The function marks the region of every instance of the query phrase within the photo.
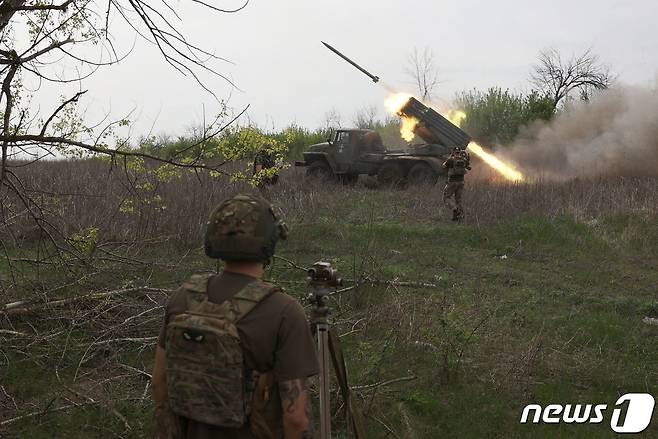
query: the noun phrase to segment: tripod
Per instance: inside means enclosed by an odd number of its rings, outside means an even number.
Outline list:
[[[317,334],[318,352],[320,367],[319,383],[320,387],[320,439],[331,439],[330,372],[330,358],[333,364],[336,378],[344,400],[349,423],[356,439],[365,439],[365,429],[362,416],[355,403],[348,384],[346,367],[339,338],[329,323],[328,316],[330,311],[326,301],[332,289],[342,285],[342,280],[338,277],[337,270],[333,269],[329,263],[323,262],[317,262],[308,271],[309,291],[309,298],[313,306],[311,320]]]

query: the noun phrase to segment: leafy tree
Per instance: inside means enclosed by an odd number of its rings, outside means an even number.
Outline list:
[[[303,153],[310,145],[326,141],[333,131],[333,129],[324,127],[314,130],[310,130],[293,123],[279,132],[271,132],[266,135],[274,139],[278,142],[286,145],[286,151],[289,159],[301,159]]]
[[[233,174],[223,169],[224,162],[238,156],[237,148],[244,146],[244,142],[231,143],[222,140],[220,136],[245,110],[232,119],[219,99],[219,112],[190,139],[180,139],[173,145],[160,145],[148,138],[143,147],[134,148],[130,139],[121,135],[131,123],[125,118],[105,121],[97,126],[88,126],[77,105],[88,91],[82,89],[86,79],[100,69],[107,69],[129,55],[114,45],[111,27],[122,21],[138,36],[151,43],[170,67],[190,78],[212,94],[204,82],[202,73],[216,76],[233,85],[232,81],[217,70],[216,63],[226,61],[187,39],[180,29],[181,17],[177,10],[181,4],[141,0],[0,0],[0,228],[9,229],[21,214],[34,223],[57,251],[80,255],[80,249],[73,244],[63,248],[58,242],[72,242],[62,230],[52,224],[52,213],[47,207],[49,202],[56,202],[58,194],[43,194],[44,189],[26,185],[20,173],[45,157],[81,158],[86,157],[105,157],[110,166],[120,163],[124,171],[155,178],[168,178],[184,169],[195,171],[205,170],[213,174]],[[33,98],[44,92],[46,83],[56,86],[72,82],[79,84],[81,90],[69,96],[61,96],[59,103],[50,108],[41,108]],[[243,8],[224,10],[215,2],[192,1],[195,5],[220,13],[233,13]],[[131,193],[148,192],[151,188],[133,179]],[[170,151],[157,151],[159,147]]]
[[[490,143],[506,144],[512,141],[517,135],[521,127],[535,120],[550,120],[554,114],[554,109],[551,99],[534,91],[527,94],[513,92],[495,87],[489,89],[485,92],[473,90],[460,93],[456,99],[456,105],[467,114],[462,126],[468,133],[477,139]]]
[[[39,157],[55,154],[67,157],[76,157],[99,154],[114,157],[150,158],[162,161],[160,157],[145,157],[143,152],[130,150],[129,140],[117,135],[117,129],[130,123],[127,119],[121,119],[95,127],[87,126],[75,107],[86,91],[81,91],[71,96],[62,96],[61,103],[48,113],[42,114],[32,100],[32,93],[39,93],[40,88],[33,92],[25,84],[82,82],[100,68],[107,68],[129,54],[120,54],[112,44],[110,24],[117,17],[126,21],[136,33],[154,44],[166,62],[183,74],[191,77],[210,92],[201,79],[200,72],[215,74],[232,84],[231,80],[215,70],[211,62],[221,59],[191,42],[174,26],[180,16],[168,3],[155,5],[147,0],[108,0],[99,2],[88,0],[67,0],[60,3],[55,1],[3,0],[0,6],[0,79],[1,85],[0,104],[3,108],[0,132],[1,151],[0,164],[0,186],[17,191],[17,183],[12,177],[9,161],[15,158]],[[225,126],[226,108],[222,108],[217,117],[203,129],[208,138],[217,134]],[[203,2],[196,2],[204,7],[223,12],[231,12]],[[172,162],[180,167],[190,167],[185,163]],[[195,164],[196,168],[205,166],[200,160]],[[91,59],[90,52],[98,55]]]

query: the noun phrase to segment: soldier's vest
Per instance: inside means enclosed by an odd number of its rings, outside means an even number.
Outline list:
[[[457,176],[463,176],[467,173],[467,169],[468,163],[466,159],[462,157],[457,158],[453,159],[453,166],[448,169],[448,177]]]
[[[250,421],[252,432],[260,430],[256,437],[271,437],[266,425],[253,426],[254,422],[262,424],[263,418],[261,413],[252,413],[252,402],[256,405],[256,411],[263,406],[263,394],[267,394],[271,385],[271,373],[257,374],[246,371],[238,330],[235,324],[253,309],[260,302],[279,288],[259,280],[249,284],[230,299],[220,304],[208,301],[207,284],[211,275],[195,275],[182,285],[187,294],[187,310],[173,317],[166,329],[167,383],[170,407],[175,414],[201,423],[230,428],[242,428]]]

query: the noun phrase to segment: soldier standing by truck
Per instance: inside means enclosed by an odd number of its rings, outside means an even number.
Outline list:
[[[470,168],[470,158],[467,151],[458,148],[453,148],[450,157],[443,163],[443,167],[447,170],[448,176],[448,180],[443,192],[443,200],[446,205],[452,209],[453,214],[452,221],[460,221],[463,217],[463,212],[462,199],[464,187],[464,177]],[[454,204],[451,202],[454,196]]]
[[[312,438],[310,397],[306,385],[307,378],[319,372],[316,351],[304,310],[298,302],[275,285],[262,281],[264,266],[273,257],[277,241],[287,237],[286,223],[276,217],[269,203],[260,197],[249,195],[239,195],[225,201],[213,212],[207,225],[204,247],[207,257],[225,261],[224,271],[219,274],[194,275],[171,296],[166,306],[164,323],[159,336],[152,379],[157,439],[208,439],[212,438],[255,439]]]

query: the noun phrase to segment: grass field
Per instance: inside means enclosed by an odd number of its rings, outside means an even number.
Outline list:
[[[332,317],[347,355],[350,379],[367,418],[369,437],[427,438],[448,437],[611,437],[610,416],[617,397],[630,392],[658,393],[658,326],[643,323],[645,317],[658,318],[658,181],[618,179],[513,186],[473,183],[467,196],[467,222],[453,225],[440,204],[440,187],[389,191],[358,187],[314,186],[292,178],[269,194],[291,223],[291,238],[279,246],[279,256],[266,274],[302,300],[306,293],[304,268],[319,260],[329,260],[355,288],[338,296],[332,303]],[[100,238],[85,263],[66,259],[47,265],[48,247],[26,239],[17,246],[5,248],[7,256],[0,261],[0,277],[6,302],[28,299],[25,310],[0,312],[0,437],[38,438],[67,437],[146,437],[152,423],[148,384],[154,344],[167,294],[193,271],[217,269],[214,263],[202,257],[198,231],[211,204],[237,189],[206,182],[197,183],[208,195],[196,211],[185,207],[188,182],[178,183],[175,189],[161,189],[165,205],[157,227],[149,223],[133,242],[115,227],[136,227],[133,219],[115,215],[111,226],[98,221]],[[608,404],[604,422],[599,425],[519,425],[522,408],[529,403]],[[340,399],[336,397],[336,429],[345,430]],[[658,437],[658,420],[654,420],[643,436]],[[91,293],[97,296],[65,303],[52,302]],[[80,220],[78,231],[97,220]],[[91,215],[88,203],[85,217],[102,218],[106,214]]]

